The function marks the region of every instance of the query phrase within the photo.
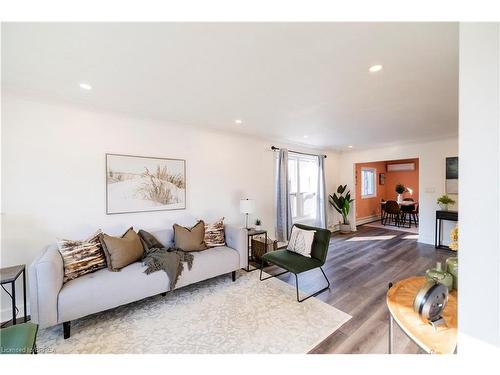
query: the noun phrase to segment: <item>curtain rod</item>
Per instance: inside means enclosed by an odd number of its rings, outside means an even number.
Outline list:
[[[301,152],[290,150],[288,151],[294,153],[299,154],[313,156],[324,156],[322,157],[327,158],[327,155],[319,154],[314,154]],[[276,151],[280,150],[280,148],[273,146],[271,146],[271,150]]]

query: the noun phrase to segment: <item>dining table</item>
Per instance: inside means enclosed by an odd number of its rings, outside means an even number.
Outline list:
[[[417,206],[419,202],[415,201],[400,201],[402,202],[397,202],[400,208],[404,206]],[[381,222],[383,225],[384,217],[384,209],[385,203],[388,201],[383,201],[385,202],[381,202]]]

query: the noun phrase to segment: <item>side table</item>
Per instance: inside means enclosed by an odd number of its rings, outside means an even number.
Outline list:
[[[262,230],[248,229],[247,232],[247,264],[246,268],[243,268],[246,272],[250,272],[255,270],[260,269],[260,265],[258,265],[256,261],[254,265],[251,265],[251,263],[254,259],[253,260],[253,255],[251,251],[251,243],[254,236],[263,235],[265,235],[265,243],[267,247],[268,236],[266,230]]]
[[[16,292],[15,283],[18,278],[22,273],[23,281],[23,288],[24,318],[24,322],[27,322],[26,299],[26,281],[25,264],[2,268],[0,270],[0,283],[4,289],[10,296],[12,300],[12,324],[15,325],[16,323],[17,308],[16,305]],[[11,283],[11,293],[8,292],[3,285]]]

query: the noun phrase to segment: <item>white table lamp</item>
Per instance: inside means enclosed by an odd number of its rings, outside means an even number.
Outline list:
[[[246,223],[245,228],[249,230],[248,223],[248,215],[254,213],[255,211],[255,201],[252,199],[245,198],[247,199],[241,199],[240,202],[240,211],[241,213],[246,215]]]

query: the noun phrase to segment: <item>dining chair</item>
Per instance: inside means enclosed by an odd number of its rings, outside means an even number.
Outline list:
[[[398,203],[396,201],[390,200],[385,203],[385,219],[383,223],[383,225],[392,225],[391,221],[395,223],[394,225],[399,227],[401,222],[401,210]]]
[[[408,220],[408,228],[411,228],[412,222],[412,216],[415,224],[416,226],[416,222],[414,213],[415,209],[415,205],[414,204],[411,204],[407,205],[402,205],[400,209],[401,211],[401,225],[405,227]]]
[[[381,215],[381,221],[382,225],[384,223],[385,215],[385,205],[386,201],[383,199],[382,198],[380,203]]]

